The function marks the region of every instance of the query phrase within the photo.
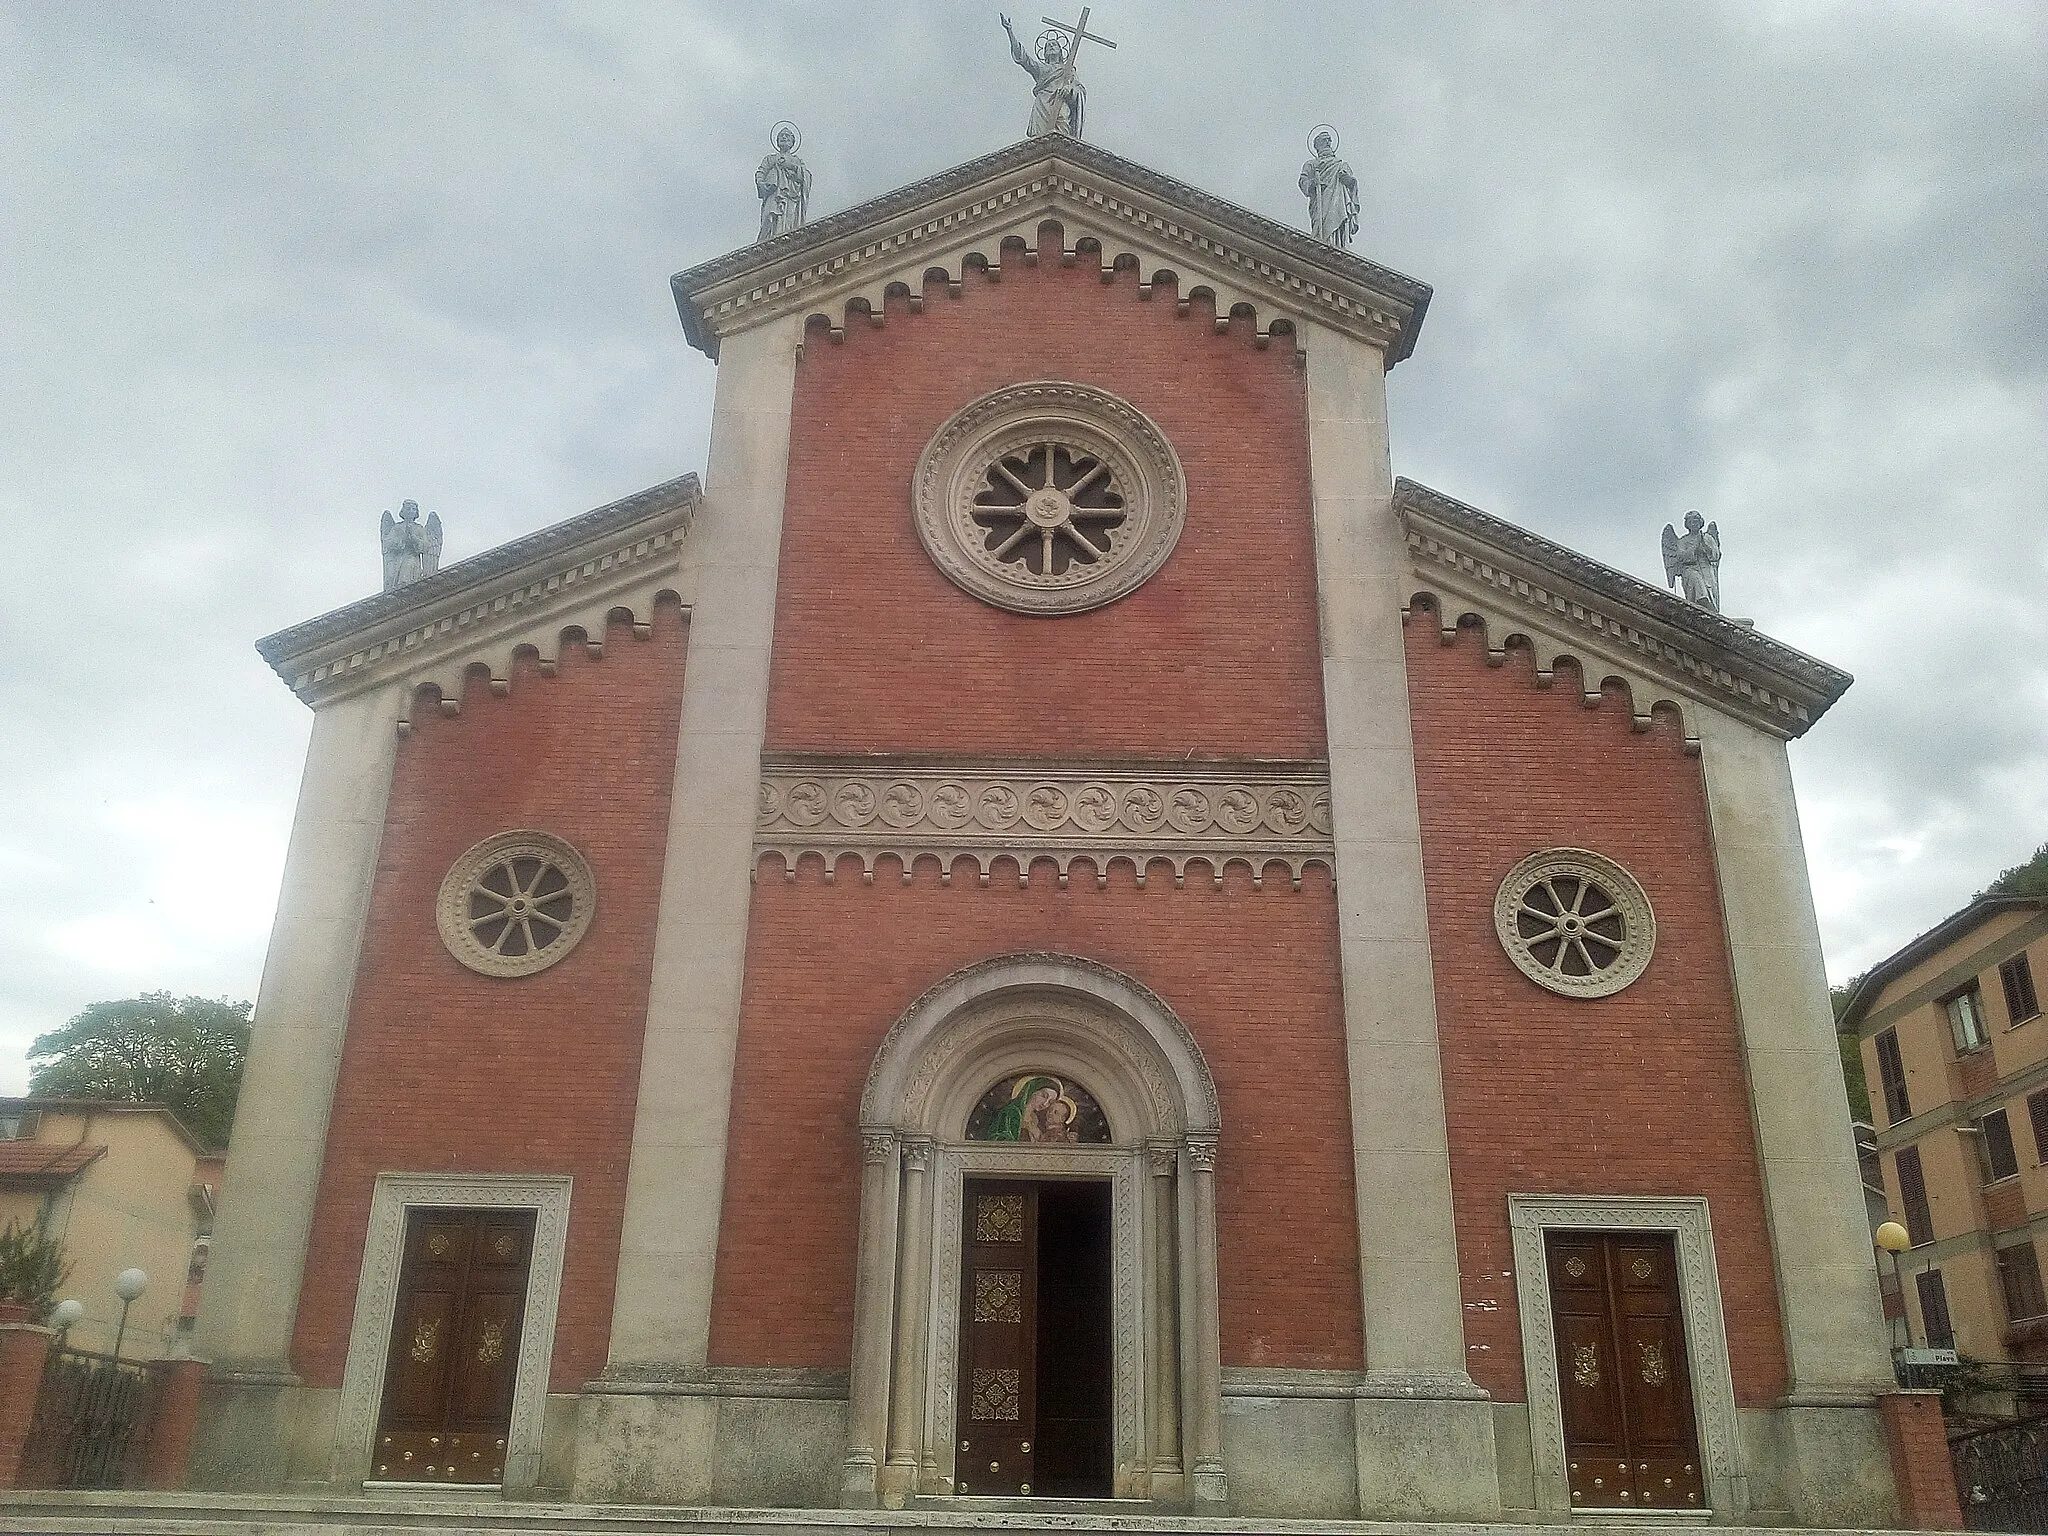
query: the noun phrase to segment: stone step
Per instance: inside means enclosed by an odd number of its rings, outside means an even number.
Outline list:
[[[115,1492],[0,1492],[0,1533],[117,1533],[121,1536],[400,1536],[404,1533],[439,1532],[454,1536],[630,1536],[634,1533],[666,1533],[670,1536],[972,1536],[976,1533],[1018,1531],[1175,1536],[1556,1536],[1556,1525],[1444,1524],[1177,1516],[1122,1501],[996,1501],[900,1511],[871,1511],[579,1505],[380,1490],[364,1497]],[[1573,1522],[1675,1536],[1681,1532],[1744,1536],[1774,1528],[1722,1526],[1622,1514],[1612,1519]],[[1817,1531],[1811,1536],[1851,1536]]]

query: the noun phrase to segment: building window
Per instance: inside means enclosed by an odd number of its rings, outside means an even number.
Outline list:
[[[2024,952],[2004,962],[1999,968],[2010,1024],[2017,1024],[2040,1014],[2028,957]]]
[[[2036,1248],[2031,1240],[1997,1250],[1996,1259],[2009,1322],[2017,1322],[2048,1314],[2048,1297],[2044,1292]]]
[[[1916,1146],[1899,1149],[1894,1159],[1901,1203],[1912,1243],[1916,1246],[1933,1241],[1933,1228],[1919,1150]]]
[[[2007,1113],[2001,1109],[1986,1114],[1979,1122],[1981,1157],[1986,1184],[2015,1176],[2019,1170]]]
[[[1987,1039],[1980,991],[1974,984],[1945,1000],[1944,1005],[1949,1018],[1955,1049],[1960,1055],[1982,1047]]]
[[[37,1132],[39,1121],[39,1111],[11,1111],[0,1115],[0,1140],[33,1139]]]
[[[1895,1029],[1887,1029],[1875,1038],[1875,1048],[1879,1066],[1888,1124],[1896,1125],[1911,1117],[1911,1110],[1904,1067]]]
[[[1932,1269],[1917,1275],[1916,1282],[1927,1348],[1952,1349],[1956,1346],[1942,1275],[1938,1269]]]
[[[2048,1092],[2041,1092],[2030,1096],[2027,1101],[2028,1109],[2036,1145],[2036,1165],[2048,1162]]]

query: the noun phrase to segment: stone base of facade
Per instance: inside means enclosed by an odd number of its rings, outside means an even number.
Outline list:
[[[1553,1522],[1571,1519],[1570,1511],[1545,1507],[1537,1491],[1528,1406],[1469,1397],[1392,1394],[1361,1373],[1228,1369],[1222,1398],[1223,1472],[1153,1473],[1154,1509],[1282,1519]],[[844,1506],[847,1423],[845,1373],[715,1369],[687,1379],[598,1381],[581,1395],[548,1398],[540,1481],[513,1496],[563,1497],[577,1505],[628,1504],[825,1510]],[[1716,1524],[1780,1524],[1839,1529],[1892,1529],[1902,1508],[1883,1419],[1875,1402],[1743,1408],[1733,1504],[1707,1515]],[[306,1387],[280,1373],[217,1372],[205,1383],[187,1483],[194,1490],[347,1494],[361,1491],[364,1467],[336,1443],[338,1391]],[[952,1503],[914,1494],[902,1501],[917,1509]]]

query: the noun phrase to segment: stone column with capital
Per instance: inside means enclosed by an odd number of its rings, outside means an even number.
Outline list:
[[[1152,1378],[1150,1397],[1156,1414],[1151,1427],[1151,1496],[1156,1500],[1176,1502],[1185,1497],[1179,1402],[1179,1309],[1176,1288],[1175,1226],[1177,1147],[1169,1141],[1147,1144],[1150,1271],[1154,1282],[1150,1307],[1149,1361]]]
[[[1190,1294],[1186,1326],[1181,1349],[1185,1383],[1185,1422],[1186,1490],[1191,1503],[1221,1505],[1227,1501],[1228,1491],[1221,1442],[1221,1376],[1217,1262],[1217,1228],[1214,1173],[1218,1146],[1215,1137],[1189,1136],[1184,1145],[1187,1174],[1183,1203],[1185,1240],[1182,1250],[1182,1275]]]
[[[849,1380],[848,1441],[842,1480],[842,1506],[850,1508],[877,1508],[881,1500],[881,1469],[887,1454],[892,1354],[892,1317],[896,1285],[899,1177],[897,1132],[887,1127],[862,1127],[863,1156],[859,1256],[856,1272],[853,1318],[854,1353]]]
[[[924,1436],[928,1290],[932,1261],[934,1148],[930,1137],[905,1137],[902,1146],[903,1181],[895,1317],[895,1342],[890,1400],[888,1454],[880,1492],[885,1505],[896,1507],[919,1490],[919,1469],[927,1454]]]

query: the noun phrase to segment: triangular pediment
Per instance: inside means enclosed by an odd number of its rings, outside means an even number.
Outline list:
[[[1369,342],[1396,363],[1410,353],[1430,297],[1428,286],[1078,139],[1052,135],[1015,144],[777,237],[691,268],[672,279],[679,312],[690,343],[715,359],[721,337],[797,312],[822,315],[837,328],[851,310],[879,320],[892,287],[921,302],[926,274],[937,271],[956,285],[969,265],[1000,275],[1005,241],[1023,240],[1027,262],[1038,259],[1038,229],[1048,219],[1063,226],[1064,262],[1099,261],[1105,280],[1131,267],[1147,292],[1155,277],[1170,273],[1183,304],[1203,289],[1213,296],[1218,323],[1249,309],[1260,337],[1308,321]]]
[[[601,653],[609,621],[622,615],[644,633],[658,598],[671,593],[687,607],[691,599],[682,565],[685,537],[701,497],[698,476],[688,474],[504,544],[394,591],[378,594],[259,640],[256,649],[302,700],[316,708],[335,699],[400,680],[410,684],[399,719],[408,720],[415,689],[437,687],[446,710],[457,708],[468,674],[486,669],[495,688],[508,687],[516,654],[529,650],[551,672],[566,637],[580,636]]]
[[[1558,657],[1575,659],[1589,701],[1597,701],[1604,680],[1616,676],[1629,687],[1638,721],[1646,725],[1657,702],[1678,704],[1693,739],[1692,707],[1702,704],[1782,738],[1801,736],[1847,689],[1851,675],[1758,631],[1417,483],[1398,479],[1394,499],[1412,565],[1408,599],[1428,594],[1447,641],[1467,621],[1483,624],[1489,653],[1498,659],[1517,638],[1533,646],[1539,678],[1547,682]]]

